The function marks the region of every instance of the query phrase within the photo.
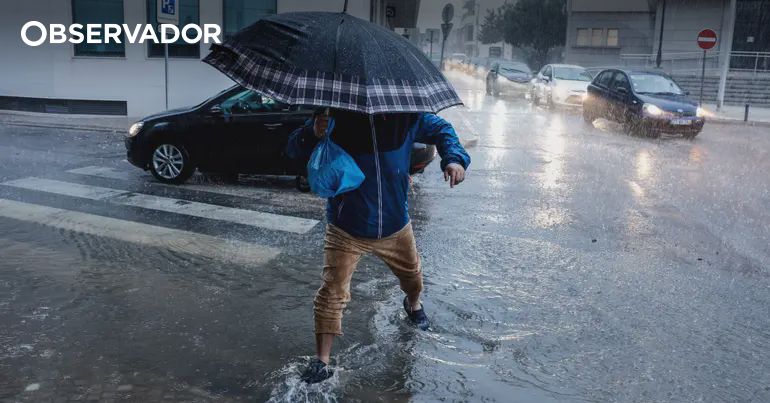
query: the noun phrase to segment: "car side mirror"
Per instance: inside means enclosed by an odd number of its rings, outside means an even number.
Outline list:
[[[627,88],[623,87],[617,87],[616,90],[619,94],[626,95],[629,93]]]
[[[551,81],[551,78],[548,76],[543,76],[543,81],[547,83]]]

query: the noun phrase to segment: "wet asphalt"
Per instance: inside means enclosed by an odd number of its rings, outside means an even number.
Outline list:
[[[356,271],[344,324],[345,335],[335,345],[336,376],[327,383],[309,387],[298,382],[298,371],[312,356],[312,297],[318,285],[322,258],[323,200],[295,191],[292,178],[241,177],[236,184],[201,175],[183,187],[164,186],[125,162],[121,137],[109,133],[0,125],[0,182],[34,177],[320,221],[307,233],[295,233],[132,206],[0,184],[0,199],[60,209],[100,217],[184,231],[279,251],[277,257],[258,265],[240,264],[189,247],[207,247],[180,236],[170,248],[154,246],[152,237],[136,244],[94,234],[94,229],[71,230],[25,216],[0,218],[0,401],[132,400],[137,401],[497,401],[537,402],[612,401],[770,401],[770,175],[770,130],[766,127],[710,124],[692,141],[674,137],[651,139],[625,135],[619,126],[602,120],[586,126],[577,111],[542,109],[515,95],[486,96],[479,80],[455,74],[451,76],[468,109],[444,114],[478,137],[466,182],[452,190],[445,184],[436,162],[415,178],[409,202],[426,281],[425,306],[433,322],[430,332],[417,332],[404,322],[397,282],[381,262],[365,257]],[[69,172],[84,167],[110,167],[120,178]]]

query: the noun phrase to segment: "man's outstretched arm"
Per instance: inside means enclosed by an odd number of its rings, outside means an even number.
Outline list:
[[[435,145],[441,158],[441,168],[444,173],[445,181],[449,181],[451,187],[462,182],[464,179],[465,171],[468,167],[471,160],[469,155],[461,144],[457,135],[451,124],[442,118],[434,114],[424,113],[420,115],[415,141],[418,142]]]

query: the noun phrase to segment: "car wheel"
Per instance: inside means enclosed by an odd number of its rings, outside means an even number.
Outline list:
[[[623,131],[627,134],[635,136],[644,136],[645,133],[638,121],[628,116],[622,124]]]
[[[593,125],[593,123],[596,119],[596,117],[589,107],[585,106],[584,105],[582,116],[583,114],[583,119],[586,124]]]
[[[552,94],[548,94],[545,105],[548,110],[549,108],[549,110],[554,108],[553,97],[552,99]]]
[[[492,95],[492,90],[491,86],[490,81],[488,78],[486,81],[486,94],[488,95]]]
[[[172,143],[160,143],[153,149],[149,165],[150,170],[153,176],[160,182],[174,184],[181,184],[191,177],[196,168],[188,153],[184,147],[178,144]]]
[[[301,192],[306,193],[310,191],[311,190],[309,182],[307,177],[301,175],[297,175],[295,180],[296,188]]]

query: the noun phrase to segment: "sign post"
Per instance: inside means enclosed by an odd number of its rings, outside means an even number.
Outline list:
[[[697,43],[700,48],[703,49],[702,67],[701,82],[700,95],[699,102],[699,106],[702,106],[703,102],[703,97],[705,77],[705,72],[707,51],[715,46],[717,42],[717,36],[716,32],[710,29],[704,29],[698,34],[697,39]]]
[[[157,4],[157,20],[158,24],[165,23],[177,25],[179,24],[178,0],[156,0]],[[168,86],[169,78],[169,56],[168,43],[164,43],[164,57],[165,79],[165,102],[166,110],[169,110],[169,90]]]
[[[451,3],[447,3],[444,7],[442,11],[442,18],[443,22],[441,26],[443,36],[442,43],[441,51],[440,64],[439,69],[443,72],[444,66],[444,58],[445,44],[453,26],[451,22],[453,18],[454,14],[454,7]]]
[[[434,34],[434,30],[430,30],[430,46],[429,57],[432,61],[433,51]]]

